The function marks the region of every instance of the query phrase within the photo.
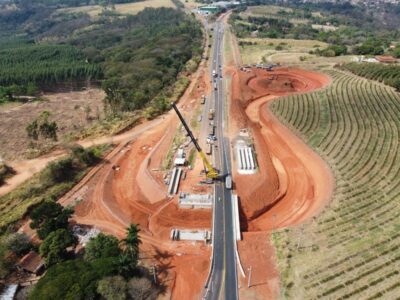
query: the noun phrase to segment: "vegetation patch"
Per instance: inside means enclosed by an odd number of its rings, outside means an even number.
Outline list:
[[[15,175],[15,171],[9,166],[4,163],[5,162],[0,162],[0,186],[3,185],[6,179]]]
[[[373,63],[350,63],[348,64],[344,64],[339,66],[340,69],[347,70],[355,74],[369,79],[378,81],[390,86],[394,87],[400,93],[400,65],[388,65]]]
[[[91,148],[86,150],[80,147],[75,147],[71,150],[71,154],[67,157],[49,164],[45,169],[21,185],[16,189],[0,198],[0,228],[4,231],[10,225],[19,220],[34,206],[46,200],[50,200],[55,201],[61,196],[69,190],[85,175],[89,168],[99,162],[103,154],[109,149],[109,145],[100,146]]]
[[[333,79],[333,84],[324,90],[302,95],[292,95],[273,102],[271,106],[274,113],[318,152],[329,164],[336,179],[336,187],[334,196],[330,204],[322,213],[307,224],[283,231],[276,232],[273,237],[277,250],[282,278],[282,286],[287,298],[292,298],[298,295],[307,299],[332,298],[336,299],[380,297],[389,299],[400,293],[399,274],[392,272],[400,267],[400,235],[398,231],[400,210],[398,204],[398,199],[400,192],[400,175],[399,143],[400,127],[399,119],[400,109],[400,95],[391,88],[341,71],[329,70],[329,74]]]

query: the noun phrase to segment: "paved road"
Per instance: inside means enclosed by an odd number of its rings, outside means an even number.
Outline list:
[[[207,299],[225,299],[234,300],[238,299],[237,290],[237,274],[235,252],[236,244],[234,233],[234,222],[232,212],[232,195],[230,190],[225,188],[224,180],[215,184],[214,222],[213,227],[213,268],[210,280],[208,286]],[[214,156],[214,164],[223,177],[231,173],[230,144],[228,138],[224,137],[225,115],[225,104],[224,83],[222,77],[222,68],[223,63],[222,56],[223,51],[222,47],[224,28],[223,22],[219,18],[214,28],[214,43],[211,73],[213,69],[219,72],[216,81],[216,90],[214,90],[214,79],[213,82],[213,93],[212,97],[214,101],[215,115],[216,134],[218,138]]]

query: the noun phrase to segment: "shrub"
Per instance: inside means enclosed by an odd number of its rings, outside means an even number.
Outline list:
[[[127,297],[126,292],[127,284],[125,280],[122,276],[114,276],[112,277],[107,277],[103,279],[98,282],[97,292],[103,297],[107,300],[125,300]],[[144,299],[138,296],[140,295],[135,295],[135,299]]]
[[[18,256],[21,256],[25,254],[31,249],[32,245],[30,241],[30,239],[26,234],[22,233],[12,233],[6,237],[5,242],[6,248],[14,253]]]

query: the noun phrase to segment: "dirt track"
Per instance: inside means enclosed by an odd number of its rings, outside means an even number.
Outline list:
[[[309,92],[327,86],[330,82],[329,78],[321,74],[297,69],[280,68],[270,72],[256,68],[247,73],[235,69],[231,70],[232,81],[231,118],[231,139],[236,137],[240,128],[250,128],[253,136],[259,169],[258,173],[251,175],[240,175],[234,172],[234,177],[238,193],[240,197],[241,213],[241,227],[245,232],[242,240],[238,246],[243,267],[248,275],[248,268],[252,266],[252,276],[256,283],[250,289],[246,288],[246,281],[242,278],[240,294],[243,298],[250,297],[257,299],[275,299],[279,294],[279,274],[275,266],[275,254],[273,248],[269,243],[269,232],[273,229],[296,225],[307,221],[320,212],[331,197],[333,190],[334,180],[329,168],[322,159],[273,116],[268,107],[269,103],[278,97],[295,93]]]

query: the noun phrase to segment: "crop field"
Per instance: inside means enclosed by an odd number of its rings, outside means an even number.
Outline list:
[[[345,64],[341,66],[342,69],[347,70],[357,75],[370,79],[385,83],[386,85],[396,86],[397,82],[400,82],[400,66],[395,64],[391,65],[371,63],[360,63],[352,62],[354,63]]]
[[[170,0],[146,0],[146,1],[130,3],[119,4],[115,4],[115,11],[122,14],[127,14],[134,15],[138,13],[145,8],[148,7],[154,8],[163,7],[175,8],[174,3]],[[80,12],[87,13],[92,17],[96,17],[102,12],[102,8],[98,5],[90,5],[86,6],[78,7],[62,9],[60,11],[73,13]]]
[[[328,162],[336,178],[336,187],[333,200],[325,210],[308,224],[276,232],[273,237],[277,252],[282,282],[282,294],[291,299],[399,299],[400,291],[400,208],[398,204],[400,197],[400,153],[399,149],[400,135],[400,95],[391,88],[375,82],[334,70],[328,71],[334,83],[324,90],[302,95],[294,95],[273,102],[271,107],[275,114]]]

